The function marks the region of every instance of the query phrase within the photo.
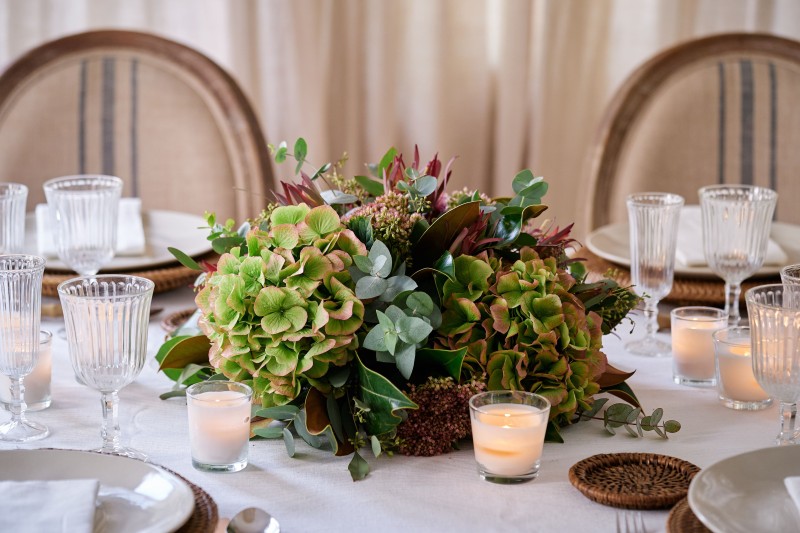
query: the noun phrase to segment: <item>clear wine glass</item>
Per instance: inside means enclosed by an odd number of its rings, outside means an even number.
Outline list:
[[[763,389],[772,397],[780,401],[780,432],[776,440],[777,445],[795,444],[799,442],[795,426],[797,403],[800,398],[800,286],[793,286],[777,284],[754,287],[746,292],[745,297],[749,318],[751,333],[751,348],[754,376]]]
[[[99,275],[68,280],[57,286],[64,313],[70,358],[75,373],[82,383],[100,392],[103,417],[102,437],[103,443],[99,451],[141,459],[147,459],[142,452],[122,446],[120,427],[118,421],[118,391],[133,381],[140,374],[146,358],[149,312],[154,286],[153,282],[144,278],[122,275]]]
[[[46,437],[49,432],[48,428],[41,424],[27,420],[25,415],[26,407],[24,400],[24,377],[32,371],[36,363],[39,351],[42,280],[45,264],[44,258],[28,255],[0,255],[0,371],[10,379],[11,400],[10,407],[12,419],[0,426],[0,440],[15,442],[26,442]]]
[[[628,342],[624,347],[633,354],[652,356],[661,356],[670,355],[671,345],[656,338],[657,326],[657,308],[659,301],[669,294],[672,288],[679,217],[684,200],[681,196],[669,193],[647,192],[629,195],[627,199],[630,239],[631,273],[634,289],[638,295],[645,297],[646,334],[644,338]]]
[[[705,256],[710,268],[725,281],[725,310],[728,315],[729,326],[738,326],[740,321],[739,305],[742,281],[750,276],[762,266],[765,259],[771,227],[771,222],[777,199],[777,193],[771,189],[748,185],[715,185],[701,188],[699,192],[703,225],[703,239]]]
[[[25,214],[28,189],[25,185],[7,182],[0,184],[0,254],[6,254],[19,253],[22,248],[25,230]]]
[[[118,206],[122,188],[122,180],[116,177],[101,175],[78,175],[58,178],[48,181],[43,185],[49,207],[50,221],[58,256],[63,262],[81,276],[94,275],[114,257],[117,234]]]
[[[784,285],[793,285],[800,286],[800,264],[794,264],[783,267],[780,272],[781,280]]]

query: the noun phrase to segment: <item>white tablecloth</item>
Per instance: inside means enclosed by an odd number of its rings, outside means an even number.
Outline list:
[[[620,337],[608,336],[603,341],[610,361],[618,367],[638,370],[629,382],[647,411],[662,406],[665,417],[680,420],[683,429],[665,441],[651,433],[640,439],[605,433],[601,422],[585,422],[564,430],[565,444],[546,444],[540,474],[537,480],[516,487],[483,482],[476,472],[471,444],[466,443],[460,451],[432,458],[394,456],[375,459],[364,449],[372,471],[365,480],[353,483],[347,469],[349,458],[338,458],[298,442],[295,458],[288,458],[282,440],[250,442],[250,464],[244,471],[228,475],[199,472],[191,467],[185,400],[160,400],[157,395],[170,389],[172,382],[159,373],[153,357],[165,336],[159,321],[170,312],[193,306],[189,289],[156,296],[152,305],[165,310],[151,321],[148,362],[138,380],[121,391],[120,419],[124,442],[149,454],[152,462],[171,468],[206,490],[218,504],[221,517],[229,517],[244,507],[255,505],[265,508],[279,520],[283,530],[291,532],[322,531],[542,531],[615,531],[615,509],[589,501],[569,484],[567,473],[572,464],[595,453],[650,452],[680,457],[702,468],[728,456],[772,445],[778,426],[777,406],[758,412],[738,412],[723,407],[714,390],[682,387],[672,383],[671,359],[650,359],[626,354]],[[0,449],[48,447],[78,449],[99,447],[101,416],[99,394],[74,382],[65,341],[53,335],[53,405],[45,411],[28,415],[50,426],[51,436],[28,446],[0,443]],[[649,531],[665,531],[667,511],[649,511],[644,514]],[[43,319],[43,328],[58,331],[61,320]],[[621,338],[629,338],[630,324],[622,324]],[[642,335],[644,327],[638,327],[634,334]],[[0,422],[9,416],[0,411]]]

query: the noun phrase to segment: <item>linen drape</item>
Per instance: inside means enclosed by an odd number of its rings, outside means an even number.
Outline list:
[[[410,156],[416,143],[425,159],[437,151],[444,160],[457,154],[454,185],[480,187],[495,195],[509,194],[511,179],[518,170],[529,167],[551,183],[548,214],[562,225],[581,217],[586,164],[606,104],[626,76],[639,64],[666,47],[688,38],[728,31],[762,31],[800,40],[800,4],[792,0],[591,0],[238,0],[1,0],[0,5],[0,65],[4,65],[35,45],[64,35],[97,28],[119,28],[149,31],[183,42],[209,55],[232,73],[256,107],[269,142],[305,137],[309,141],[311,162],[335,161],[347,150],[349,173],[362,173],[362,162],[376,160],[392,144]],[[289,177],[291,168],[279,166],[277,176]]]

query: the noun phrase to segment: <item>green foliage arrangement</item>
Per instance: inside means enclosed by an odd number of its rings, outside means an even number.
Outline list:
[[[375,456],[397,452],[426,455],[445,452],[468,434],[468,396],[485,389],[529,390],[547,397],[552,404],[547,439],[561,442],[561,429],[579,420],[600,418],[609,432],[623,426],[635,437],[652,430],[664,437],[680,428],[676,421],[661,423],[661,410],[644,417],[633,390],[624,382],[630,375],[611,366],[602,350],[602,337],[623,320],[639,300],[633,292],[608,278],[589,283],[582,262],[568,258],[569,230],[539,228],[531,222],[547,208],[541,203],[548,184],[526,169],[513,178],[513,197],[491,199],[477,191],[446,192],[453,159],[444,167],[437,157],[422,166],[417,150],[410,165],[392,148],[370,170],[371,176],[343,177],[342,161],[315,168],[308,162],[306,141],[299,139],[291,151],[286,143],[270,148],[278,164],[294,158],[297,182],[282,182],[280,191],[260,215],[236,229],[233,221],[218,222],[213,214],[207,215],[213,249],[222,255],[216,265],[199,264],[178,250],[172,251],[184,265],[199,270],[196,320],[166,342],[156,357],[177,386],[162,397],[178,396],[186,385],[202,380],[226,378],[251,384],[255,393],[253,437],[284,439],[288,453],[294,455],[296,435],[313,447],[329,448],[337,455],[352,455],[349,469],[354,480],[366,477],[370,466],[359,451],[367,447]],[[604,391],[627,401],[602,410],[608,398],[595,398]]]

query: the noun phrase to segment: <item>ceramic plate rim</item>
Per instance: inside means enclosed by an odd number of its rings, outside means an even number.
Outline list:
[[[628,240],[628,225],[625,221],[603,226],[594,230],[587,235],[585,242],[586,247],[594,254],[603,259],[626,268],[630,266],[629,254],[626,248],[622,250],[622,242],[619,243],[620,249],[611,251],[602,241],[612,239],[619,241],[623,238],[627,247]],[[796,250],[792,248],[786,240],[777,238],[793,231],[800,239],[800,226],[794,224],[779,222],[773,222],[771,237],[779,243],[789,257],[787,265],[800,262],[800,256]],[[709,267],[689,267],[676,262],[675,269],[675,274],[679,276],[720,279]],[[758,270],[752,277],[778,276],[783,265],[767,265]],[[576,255],[580,255],[580,251]]]
[[[61,449],[15,449],[13,450],[0,450],[0,465],[7,461],[27,461],[45,468],[57,461],[59,470],[55,476],[50,471],[41,474],[33,473],[23,476],[14,475],[13,480],[77,479],[90,477],[99,479],[101,493],[115,475],[121,476],[121,467],[107,469],[109,462],[127,465],[125,472],[137,471],[133,475],[141,475],[154,473],[167,480],[174,489],[170,496],[160,501],[152,500],[156,505],[139,511],[153,517],[157,508],[162,514],[162,518],[143,529],[125,530],[140,533],[156,533],[164,531],[174,532],[187,522],[194,511],[195,505],[194,493],[187,483],[176,475],[155,464],[134,459],[89,451]],[[5,469],[0,469],[0,479],[10,479]],[[64,456],[70,456],[68,461],[63,461]],[[98,495],[98,500],[102,500],[102,496]],[[90,471],[93,466],[97,471]],[[141,497],[142,493],[135,493]]]
[[[774,487],[773,480],[784,490],[777,492],[786,496],[773,507],[778,509],[787,503],[794,512],[793,520],[795,524],[800,522],[800,515],[789,494],[784,488],[783,478],[793,475],[800,475],[800,446],[794,446],[776,446],[754,450],[722,459],[703,469],[694,477],[690,485],[687,498],[690,507],[703,524],[716,533],[750,532],[752,524],[742,523],[741,516],[753,516],[752,507],[759,507],[757,498],[733,498],[728,508],[718,499],[719,493],[715,493],[714,502],[705,502],[703,491],[708,478],[719,477],[721,471],[728,469],[739,471],[743,469],[749,474],[747,478],[755,481],[750,486],[750,493],[757,493],[761,485],[756,483],[765,479]],[[753,473],[746,467],[748,462],[784,454],[793,456],[793,461],[776,461],[780,464],[772,471],[759,468],[767,477]],[[796,466],[795,470],[787,470],[787,465]],[[771,464],[762,460],[760,466]],[[716,509],[716,514],[706,510]],[[771,503],[776,503],[772,494]]]
[[[199,215],[171,210],[143,210],[142,217],[145,233],[147,250],[144,256],[116,256],[100,273],[151,269],[155,267],[179,264],[173,255],[167,250],[168,246],[178,248],[191,257],[196,257],[212,251],[211,243],[206,238],[207,234],[197,228],[207,225],[206,220]],[[29,253],[37,253],[36,218],[34,211],[26,214],[25,251]],[[46,271],[73,272],[56,257],[48,257]]]

